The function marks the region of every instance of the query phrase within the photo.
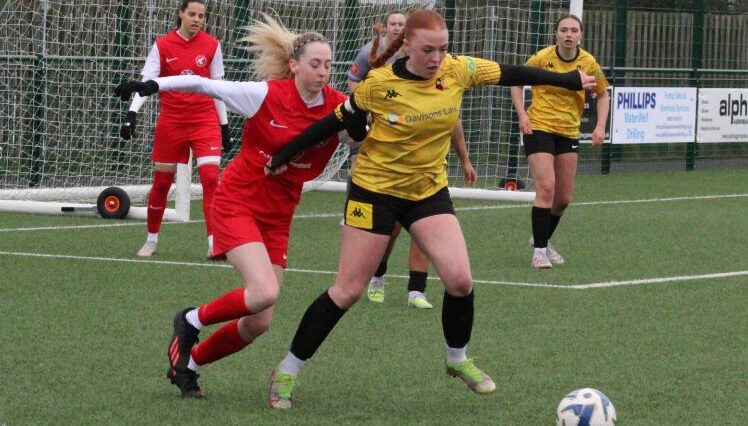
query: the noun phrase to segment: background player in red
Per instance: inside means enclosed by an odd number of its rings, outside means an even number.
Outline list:
[[[133,91],[145,95],[175,91],[202,93],[224,101],[228,108],[246,117],[241,150],[224,171],[214,199],[212,212],[215,226],[214,255],[226,257],[241,277],[244,285],[196,308],[187,308],[177,313],[174,320],[174,335],[168,349],[170,369],[167,375],[186,397],[202,398],[203,394],[197,383],[197,368],[243,349],[268,329],[283,278],[292,216],[301,195],[303,183],[313,179],[322,172],[340,140],[336,133],[294,158],[281,176],[265,176],[264,166],[274,154],[309,125],[334,111],[335,107],[346,99],[345,95],[327,86],[331,74],[332,58],[330,45],[322,35],[310,32],[296,35],[266,15],[266,22],[255,22],[249,29],[248,41],[257,58],[253,64],[254,77],[262,82],[229,82],[191,76],[158,78],[144,82],[133,81],[119,85],[114,93],[126,100]],[[230,321],[194,348],[199,332],[204,326]]]
[[[222,146],[230,143],[230,134],[224,103],[201,94],[181,93],[165,93],[160,96],[160,113],[156,124],[152,155],[155,170],[147,207],[147,240],[137,254],[143,257],[151,256],[156,253],[158,238],[169,191],[177,168],[177,163],[188,163],[191,148],[196,158],[197,168],[203,190],[203,210],[208,238],[208,257],[212,256],[211,251],[213,234],[210,207],[218,180]],[[177,29],[157,39],[152,47],[141,73],[144,81],[158,77],[180,75],[196,75],[220,80],[224,74],[223,58],[219,41],[203,31],[206,9],[205,0],[183,0],[178,10]],[[120,131],[120,136],[128,141],[134,134],[138,112],[148,98],[135,95]]]

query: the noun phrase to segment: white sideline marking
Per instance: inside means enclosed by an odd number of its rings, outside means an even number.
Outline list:
[[[644,203],[698,200],[731,198],[748,197],[748,194],[726,194],[722,195],[714,195],[692,196],[659,198],[649,199],[578,202],[571,203],[574,206],[587,206]],[[144,222],[138,221],[129,221],[127,222],[101,224],[66,226],[32,227],[24,228],[10,228],[0,229],[0,232],[46,231],[55,230],[64,230],[113,227],[142,226]],[[472,211],[504,209],[521,208],[525,208],[530,205],[526,203],[517,203],[515,204],[477,206],[456,208],[455,211],[467,212]],[[342,217],[342,211],[333,213],[308,213],[295,215],[293,219],[306,219],[336,217]],[[198,223],[204,223],[204,220],[193,220],[185,222],[164,222],[163,225],[174,225]]]
[[[654,278],[633,280],[604,282],[587,284],[576,285],[572,286],[575,289],[586,289],[612,287],[633,285],[650,284],[655,284],[671,282],[697,280],[704,280],[725,278],[748,275],[748,270],[739,271],[687,276],[679,276],[660,278]]]
[[[748,275],[748,270],[730,272],[695,275],[678,276],[619,281],[612,281],[584,284],[563,285],[555,284],[515,282],[495,280],[474,279],[473,283],[480,284],[564,289],[569,290],[581,290],[636,285],[655,284],[684,281],[717,279]],[[135,263],[144,263],[168,265],[222,268],[231,268],[232,266],[225,262],[189,262],[118,258],[94,257],[35,253],[13,252],[0,251],[0,255],[61,259]],[[306,269],[287,268],[286,272],[328,275],[335,275],[337,271],[330,271]],[[387,275],[388,278],[409,279],[403,275]],[[432,276],[429,280],[434,281],[440,280]]]

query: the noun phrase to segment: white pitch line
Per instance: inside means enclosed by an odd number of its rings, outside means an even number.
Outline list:
[[[474,283],[479,284],[561,289],[570,290],[581,290],[636,285],[656,284],[673,282],[699,280],[709,280],[748,275],[748,270],[697,275],[692,275],[619,281],[612,281],[584,284],[574,284],[566,285],[543,283],[533,283],[493,280],[473,279]],[[225,262],[189,262],[120,258],[94,257],[67,255],[0,251],[0,255],[61,259],[96,261],[169,265],[220,268],[231,268],[231,265]],[[335,275],[337,271],[331,271],[307,269],[287,268],[285,272],[296,273],[303,273],[323,275]],[[388,278],[399,279],[409,279],[403,275],[388,275]],[[430,277],[430,281],[436,281],[440,278]]]
[[[572,206],[589,206],[622,204],[643,203],[664,202],[698,200],[716,199],[748,197],[748,194],[726,194],[722,195],[714,195],[692,196],[659,198],[647,199],[580,202],[574,202]],[[126,222],[85,225],[13,228],[0,229],[0,232],[49,231],[98,228],[136,226],[142,226],[144,222],[138,221],[128,221]],[[488,205],[456,208],[455,211],[462,212],[522,208],[526,208],[530,205],[526,203],[520,203],[517,204]],[[293,219],[308,219],[338,217],[342,217],[342,212],[336,212],[332,213],[308,213],[295,215]],[[164,222],[164,225],[174,225],[198,223],[203,223],[205,220],[193,220],[185,222]]]
[[[599,288],[614,287],[634,285],[654,284],[683,281],[700,280],[705,280],[725,278],[748,275],[748,270],[741,271],[737,271],[721,273],[705,274],[701,275],[679,276],[659,278],[654,278],[620,281],[614,281],[586,284],[582,284],[570,286],[571,288],[584,290],[586,289]]]

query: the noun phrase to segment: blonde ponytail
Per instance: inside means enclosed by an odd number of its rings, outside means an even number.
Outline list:
[[[306,43],[317,41],[328,44],[328,40],[318,33],[309,32],[298,35],[290,31],[282,24],[268,14],[262,13],[264,21],[254,20],[253,24],[246,28],[248,35],[239,41],[248,43],[247,50],[256,56],[249,67],[252,79],[259,81],[288,78],[293,75],[289,66],[289,59],[298,59],[304,52]]]

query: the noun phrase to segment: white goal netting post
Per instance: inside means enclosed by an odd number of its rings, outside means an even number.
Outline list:
[[[43,212],[52,213],[66,205],[89,211],[99,192],[110,185],[125,188],[134,205],[144,205],[153,175],[150,154],[158,101],[150,99],[140,113],[136,137],[129,141],[120,140],[118,130],[128,105],[111,96],[115,83],[137,77],[154,39],[173,28],[179,0],[101,0],[85,2],[74,0],[0,0],[0,210],[28,211],[19,204],[33,204],[31,211],[38,211],[42,201],[49,207]],[[320,31],[332,41],[335,61],[331,85],[345,91],[347,70],[358,49],[371,38],[373,23],[381,21],[389,10],[431,7],[445,15],[451,30],[451,52],[482,57],[505,63],[521,64],[538,48],[552,42],[553,23],[560,14],[569,13],[569,0],[209,0],[206,30],[222,40],[227,80],[248,80],[248,55],[237,40],[244,35],[243,27],[262,12],[275,14],[293,31]],[[461,111],[470,158],[479,176],[478,193],[470,189],[452,191],[469,197],[530,200],[534,194],[524,191],[501,191],[496,188],[511,179],[532,187],[520,145],[515,117],[508,88],[486,87],[467,92]],[[189,199],[202,195],[195,172],[185,167],[181,186],[176,185],[171,197],[182,211],[167,211],[166,220],[184,220],[189,214]],[[453,152],[448,159],[451,187],[462,188],[462,170]],[[239,147],[242,117],[229,116],[236,147],[225,156],[227,162]],[[347,176],[347,163],[343,152],[335,160],[346,165],[330,179],[343,182]],[[144,208],[139,215],[135,208],[130,217],[144,217]]]

